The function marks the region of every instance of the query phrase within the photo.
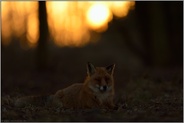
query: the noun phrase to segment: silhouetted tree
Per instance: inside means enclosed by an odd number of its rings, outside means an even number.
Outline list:
[[[144,60],[146,61],[147,65],[160,66],[177,65],[181,65],[182,63],[182,38],[183,30],[182,32],[183,22],[183,14],[182,12],[183,8],[183,4],[180,0],[180,2],[157,2],[153,1],[155,2],[136,2],[136,7],[135,11],[137,14],[138,23],[141,28],[142,38],[142,39],[146,53]]]
[[[47,53],[48,51],[47,46],[48,34],[49,36],[48,27],[47,18],[46,3],[45,1],[39,1],[38,3],[39,7],[38,10],[39,26],[39,37],[37,49],[37,59],[36,57],[37,63],[37,69],[40,70],[45,70],[47,67],[47,59],[48,55],[47,57],[48,53]]]

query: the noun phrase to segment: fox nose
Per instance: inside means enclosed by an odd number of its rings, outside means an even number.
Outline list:
[[[106,91],[107,90],[107,86],[103,86],[103,90]]]
[[[102,91],[106,91],[107,90],[107,86],[101,86],[100,89]]]

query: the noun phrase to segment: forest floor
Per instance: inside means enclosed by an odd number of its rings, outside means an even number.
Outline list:
[[[53,73],[49,73],[39,74],[35,73],[33,74],[22,72],[24,73],[18,73],[13,76],[12,74],[2,74],[2,84],[1,111],[1,115],[2,121],[20,121],[18,122],[27,121],[64,121],[115,121],[113,122],[120,121],[159,121],[178,121],[183,122],[183,81],[182,70],[178,71],[171,70],[172,72],[166,72],[161,74],[160,69],[154,73],[152,72],[146,72],[140,76],[135,77],[128,80],[125,85],[119,84],[115,86],[116,90],[116,94],[115,99],[116,108],[112,110],[95,109],[91,110],[88,109],[84,110],[76,110],[45,106],[29,106],[22,108],[18,108],[13,105],[16,99],[22,96],[30,95],[54,93],[58,89],[62,87],[63,88],[70,84],[62,85],[53,81],[57,80],[57,76],[61,76]],[[121,76],[116,76],[117,79],[121,80]],[[38,83],[37,81],[41,81],[43,84]],[[36,81],[34,85],[32,81]],[[16,82],[20,84],[15,85]],[[26,80],[28,82],[25,84]]]

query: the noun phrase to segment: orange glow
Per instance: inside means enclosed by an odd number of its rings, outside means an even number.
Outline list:
[[[10,42],[10,38],[11,34],[10,25],[6,23],[10,23],[8,22],[10,21],[8,17],[5,18],[5,17],[9,12],[10,11],[8,7],[7,8],[4,6],[7,6],[7,3],[5,2],[1,2],[1,14],[2,18],[0,19],[2,19],[1,23],[2,21],[1,28],[2,26],[1,32],[2,30],[3,39],[5,40],[2,40],[2,44],[4,45],[8,45]]]
[[[85,44],[89,41],[90,36],[88,30],[84,21],[83,20],[83,15],[82,11],[79,11],[79,7],[80,8],[77,3],[78,2],[65,2],[61,1],[63,2],[47,2],[48,18],[49,28],[51,32],[51,34],[54,39],[55,43],[60,46],[81,46]]]
[[[125,17],[128,13],[129,9],[135,5],[135,3],[134,2],[120,1],[114,1],[112,4],[111,9],[114,15],[118,17]]]
[[[2,43],[6,45],[7,44],[9,44],[6,42],[10,42],[10,37],[13,36],[19,37],[20,39],[25,40],[24,35],[26,34],[30,43],[35,42],[37,41],[38,31],[38,22],[37,25],[35,21],[37,18],[37,16],[33,16],[37,13],[37,2],[21,1],[12,2],[14,1],[9,2],[5,1],[4,1],[1,2],[2,10],[2,36],[4,40],[2,40]],[[29,33],[32,32],[31,34]],[[29,35],[31,36],[28,36]]]
[[[38,17],[37,13],[34,13],[28,16],[27,29],[27,35],[26,36],[31,44],[33,44],[33,45],[37,43],[38,37],[38,25],[39,27],[38,22],[37,15]]]
[[[108,7],[109,6],[105,6],[104,4],[95,4],[93,5],[88,9],[87,14],[87,19],[89,26],[93,29],[98,29],[104,26],[108,27],[107,26],[107,25],[110,19],[112,19],[112,16]]]
[[[108,24],[113,18],[113,14],[117,17],[124,17],[128,14],[129,10],[135,6],[135,2],[123,1],[106,1],[108,2],[102,1],[47,1],[46,4],[48,17],[48,21],[49,31],[54,42],[59,46],[83,46],[92,40],[93,38],[90,33],[91,30],[99,32],[102,32],[108,29]],[[18,37],[19,39],[23,40],[27,39],[30,46],[36,46],[38,39],[39,35],[38,25],[39,27],[38,16],[38,1],[12,1],[6,2],[8,1],[1,1],[2,17],[2,35],[3,39],[2,42],[4,45],[8,45],[12,36]]]

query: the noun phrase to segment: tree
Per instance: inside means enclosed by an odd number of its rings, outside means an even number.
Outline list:
[[[36,53],[37,57],[36,56],[37,68],[39,70],[45,70],[47,67],[47,59],[48,55],[47,42],[49,36],[48,27],[47,18],[46,3],[45,1],[39,1],[38,4],[38,11],[39,27],[39,36],[37,49]]]

